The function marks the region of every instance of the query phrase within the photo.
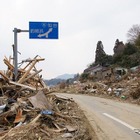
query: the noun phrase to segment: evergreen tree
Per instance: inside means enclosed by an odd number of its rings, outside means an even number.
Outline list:
[[[125,46],[122,41],[119,41],[119,39],[116,39],[115,45],[113,51],[114,49],[114,55],[118,55],[122,54],[125,48]]]
[[[99,64],[102,65],[103,58],[107,55],[106,54],[103,47],[102,41],[98,41],[96,49],[95,63],[95,64]]]
[[[137,47],[134,47],[136,46],[130,43],[128,43],[125,45],[126,47],[123,52],[123,55],[130,55],[136,53],[138,51]]]

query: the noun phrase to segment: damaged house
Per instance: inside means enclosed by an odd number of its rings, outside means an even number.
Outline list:
[[[98,66],[91,67],[84,70],[84,73],[87,73],[95,77],[95,79],[100,80],[105,78],[109,76],[111,76],[112,72],[111,68],[107,67],[104,67],[100,65],[96,65]]]
[[[111,77],[112,75],[117,76],[117,75],[121,76],[127,74],[128,73],[128,69],[121,67],[116,67],[114,68],[110,67],[105,67],[100,65],[96,65],[98,66],[91,67],[84,70],[84,73],[86,73],[92,76],[94,76],[95,79],[100,80],[104,79],[108,77]]]

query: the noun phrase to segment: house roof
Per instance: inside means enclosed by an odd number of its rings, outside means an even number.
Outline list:
[[[108,67],[104,67],[100,65],[96,65],[96,66],[88,68],[83,71],[86,73],[94,72],[103,71],[101,72],[108,70],[110,68]]]
[[[84,70],[85,74],[86,73],[93,71],[95,72],[103,69],[105,67],[98,65],[97,66],[91,67]]]

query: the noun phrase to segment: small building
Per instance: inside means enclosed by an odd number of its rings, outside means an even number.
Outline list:
[[[89,74],[95,78],[95,79],[100,80],[104,79],[108,77],[108,78],[114,75],[115,76],[122,76],[128,73],[128,69],[121,67],[117,67],[113,68],[109,67],[105,67],[98,65],[97,66],[91,67],[84,70],[84,74],[85,73]]]
[[[88,73],[92,75],[95,75],[97,72],[98,71],[102,70],[103,67],[99,65],[93,67],[91,67],[84,70],[84,73]]]
[[[107,67],[103,67],[103,66],[98,65],[90,68],[85,69],[84,72],[85,73],[87,73],[93,76],[97,79],[100,80],[105,78],[111,75],[112,71],[111,72],[111,68]]]

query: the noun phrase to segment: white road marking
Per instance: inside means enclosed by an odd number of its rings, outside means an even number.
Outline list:
[[[132,126],[123,121],[121,121],[121,120],[114,117],[106,113],[104,113],[102,114],[118,122],[132,130],[136,130],[137,129]]]

